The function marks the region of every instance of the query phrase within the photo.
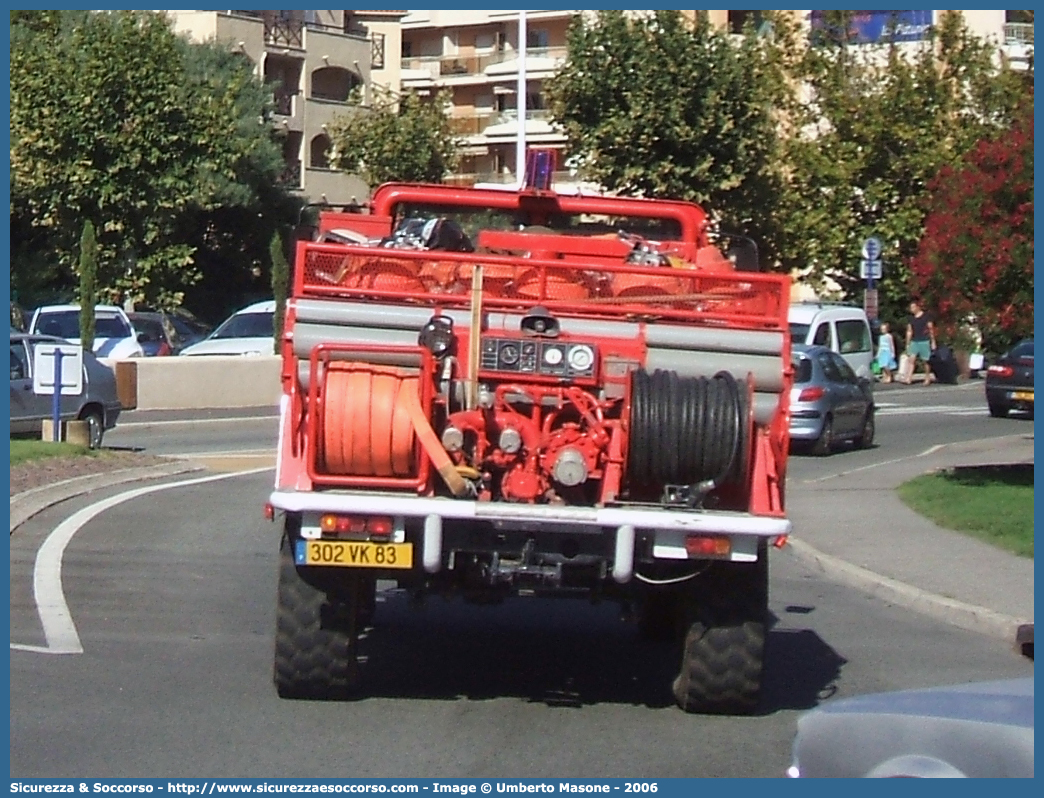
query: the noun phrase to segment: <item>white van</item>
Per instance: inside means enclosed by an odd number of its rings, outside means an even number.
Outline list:
[[[868,318],[864,310],[857,306],[815,301],[791,303],[788,315],[789,327],[793,344],[823,345],[840,354],[860,377],[872,378],[871,364],[874,357],[871,330]]]

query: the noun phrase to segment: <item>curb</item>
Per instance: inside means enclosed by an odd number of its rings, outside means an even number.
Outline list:
[[[141,468],[127,468],[100,474],[86,475],[31,489],[12,496],[10,500],[10,533],[32,517],[53,505],[66,500],[95,490],[120,484],[205,470],[202,465],[188,462],[173,462],[173,463]]]
[[[1032,619],[1022,619],[932,593],[877,573],[824,553],[809,544],[791,537],[787,543],[796,556],[816,566],[830,579],[866,592],[873,596],[910,609],[967,630],[1003,639],[1008,642],[1015,641],[1020,627],[1032,623]]]

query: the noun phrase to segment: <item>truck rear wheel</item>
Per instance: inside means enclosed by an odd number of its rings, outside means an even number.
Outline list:
[[[352,574],[328,573],[329,569],[310,568],[306,574],[295,565],[292,548],[292,520],[287,520],[287,531],[281,540],[278,591],[277,624],[275,640],[274,683],[281,698],[334,700],[349,698],[359,683],[358,644],[367,589],[373,592],[373,580]]]
[[[755,711],[759,700],[762,677],[767,614],[767,546],[759,546],[759,560],[755,563],[722,563],[697,580],[687,596],[687,627],[683,643],[681,670],[673,685],[675,698],[684,711],[720,714],[747,714]]]

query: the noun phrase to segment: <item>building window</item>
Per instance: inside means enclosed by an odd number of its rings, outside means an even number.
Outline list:
[[[331,141],[327,135],[323,134],[313,138],[310,145],[310,156],[309,163],[311,168],[327,169],[331,168],[330,165]]]
[[[527,54],[537,50],[538,56],[542,51],[546,52],[549,46],[549,33],[547,29],[527,29]]]
[[[385,68],[385,58],[386,38],[384,33],[373,33],[371,36],[371,69],[381,70]]]
[[[347,102],[354,87],[361,84],[361,80],[356,74],[349,70],[341,67],[324,67],[313,72],[311,78],[311,98],[335,102]]]
[[[729,32],[733,34],[742,34],[745,25],[749,23],[755,30],[759,29],[763,22],[763,12],[759,10],[728,10],[728,24]]]

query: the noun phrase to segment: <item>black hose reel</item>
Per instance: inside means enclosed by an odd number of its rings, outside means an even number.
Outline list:
[[[751,433],[749,390],[747,383],[739,383],[729,371],[720,371],[712,377],[681,377],[674,371],[657,370],[650,374],[642,368],[631,372],[631,402],[628,456],[628,478],[634,488],[663,491],[664,501],[698,505],[709,492],[723,485],[741,480],[747,473]]]

